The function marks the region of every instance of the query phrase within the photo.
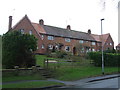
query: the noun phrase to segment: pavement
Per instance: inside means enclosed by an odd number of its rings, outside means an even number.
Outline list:
[[[62,87],[65,88],[63,87],[76,86],[81,86],[86,84],[86,83],[100,81],[110,79],[120,77],[120,74],[113,74],[111,75],[105,75],[96,77],[92,77],[79,80],[70,82],[69,80],[69,82],[65,81],[64,80],[64,84],[67,85]]]
[[[29,80],[19,81],[5,82],[2,83],[3,84],[17,83],[23,82],[36,81],[50,81],[59,82],[65,84],[65,88],[67,86],[73,86],[80,85],[84,85],[85,83],[99,81],[108,79],[120,77],[120,74],[113,74],[111,75],[105,75],[96,77],[92,77],[78,80],[74,81],[64,81],[58,80],[51,78],[50,78],[46,80]],[[45,88],[52,88],[56,87],[56,86],[52,86],[50,87],[42,87]],[[57,86],[57,87],[61,87],[59,86]],[[63,87],[64,89],[64,86]],[[0,83],[0,84],[1,84],[1,83]]]

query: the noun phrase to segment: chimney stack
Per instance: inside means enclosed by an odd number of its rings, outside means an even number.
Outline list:
[[[12,28],[12,16],[9,16],[9,23],[8,30],[11,30]]]
[[[69,25],[67,25],[67,29],[70,30],[71,30],[71,26]]]
[[[91,34],[91,30],[89,28],[88,30],[88,34]]]
[[[44,23],[43,19],[40,19],[39,22],[40,25],[44,25]]]

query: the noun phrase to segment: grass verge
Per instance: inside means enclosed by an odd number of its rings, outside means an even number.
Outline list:
[[[2,88],[4,89],[5,88],[38,88],[50,86],[57,85],[64,85],[64,84],[56,82],[50,81],[33,81],[31,82],[27,82],[17,83],[7,84],[3,84]]]
[[[97,76],[101,76],[102,74],[102,72],[101,67],[96,67],[93,66],[89,67],[77,67],[73,68],[75,67],[71,68],[60,68],[56,70],[54,74],[55,74],[56,77],[54,78],[61,80],[67,81],[78,80],[84,78],[92,77]],[[105,74],[110,74],[117,73],[118,72],[118,68],[116,67],[105,67]]]
[[[2,82],[5,82],[16,81],[29,80],[44,80],[45,78],[39,74],[32,74],[34,75],[29,75],[15,76],[14,75],[8,76],[3,76],[2,78]]]

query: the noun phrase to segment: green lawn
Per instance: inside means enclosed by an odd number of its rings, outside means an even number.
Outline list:
[[[12,74],[8,73],[8,75],[6,76],[3,75],[2,78],[2,82],[16,81],[29,80],[44,80],[45,78],[39,74],[28,75],[24,75],[20,76],[21,75],[17,76],[16,76]]]
[[[65,63],[67,62],[63,63],[59,63],[53,64],[55,63],[49,64],[49,69],[54,70],[53,71],[52,76],[55,76],[52,78],[56,78],[56,79],[69,81],[72,80],[78,80],[78,79],[90,77],[102,75],[102,71],[101,67],[96,67],[90,64],[89,65],[89,60],[82,60],[81,62],[67,63],[69,62]],[[46,79],[38,73],[38,74],[33,73],[32,75],[22,75],[16,76],[12,73],[8,73],[4,75],[4,74],[3,72],[3,76],[2,78],[3,82],[13,81],[26,80],[41,80]],[[117,73],[118,71],[118,67],[105,67],[105,74],[110,74]],[[44,55],[36,55],[37,60],[37,64],[41,66],[43,66],[43,62],[45,58],[48,58]],[[54,67],[54,66],[58,66],[57,67],[53,69],[53,68],[51,69],[51,67]]]
[[[2,77],[2,82],[15,81],[28,80],[43,80],[45,78],[43,78],[39,76],[40,77],[36,76],[32,77],[34,76],[12,76],[10,77]]]
[[[55,75],[56,77],[54,78],[61,80],[69,81],[74,80],[78,80],[84,78],[98,76],[102,75],[102,71],[100,67],[94,67],[90,66],[92,67],[79,67],[65,68],[60,68],[56,70]],[[110,74],[118,72],[118,68],[116,67],[105,67],[105,74]]]
[[[41,66],[42,68],[44,64],[44,59],[48,57],[44,55],[36,55],[36,64]]]
[[[56,82],[50,81],[32,81],[30,82],[25,82],[19,83],[5,84],[2,85],[2,88],[37,88],[50,86],[57,85],[64,85],[64,84]]]
[[[68,81],[73,80],[78,80],[78,79],[90,77],[102,75],[102,68],[100,67],[96,67],[90,64],[90,60],[86,60],[82,59],[84,60],[80,60],[80,62],[76,62],[70,63],[72,62],[68,63],[69,62],[65,63],[67,62],[61,63],[49,63],[49,69],[53,68],[54,67],[58,67],[52,70],[54,70],[54,73],[53,73],[56,79],[63,80],[70,80]],[[117,73],[118,71],[118,67],[105,67],[105,74],[110,74]],[[39,62],[42,61],[44,60],[44,58],[48,58],[44,55],[38,55],[36,56],[37,58],[37,64],[40,64],[42,66],[43,63]]]

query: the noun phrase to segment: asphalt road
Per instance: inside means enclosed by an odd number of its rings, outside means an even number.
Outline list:
[[[120,77],[119,78],[112,78],[112,79],[100,80],[100,81],[88,82],[81,85],[81,84],[79,84],[79,81],[77,85],[74,85],[74,86],[68,86],[66,88],[120,88],[120,86],[119,86],[120,84],[119,84]],[[65,88],[65,87],[64,88]]]

